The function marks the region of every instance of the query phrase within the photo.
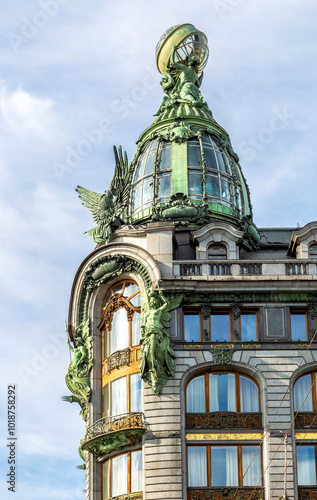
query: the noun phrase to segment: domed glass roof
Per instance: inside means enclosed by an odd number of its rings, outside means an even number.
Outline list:
[[[239,166],[228,153],[222,145],[220,140],[214,135],[204,132],[181,143],[158,138],[153,139],[146,142],[138,157],[132,181],[131,214],[132,221],[146,218],[158,208],[170,204],[172,196],[181,193],[187,197],[189,204],[208,206],[208,210],[215,214],[219,212],[240,218],[250,213],[250,209],[246,185]]]

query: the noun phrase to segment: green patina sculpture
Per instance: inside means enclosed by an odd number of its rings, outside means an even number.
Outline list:
[[[161,292],[157,293],[152,291],[149,293],[143,293],[142,302],[143,309],[142,314],[141,339],[141,348],[140,355],[141,361],[140,370],[141,376],[152,388],[155,395],[160,393],[168,378],[174,377],[175,367],[174,361],[175,357],[169,335],[166,330],[169,326],[171,316],[168,312],[179,306],[182,300],[182,295],[169,302],[164,297]]]
[[[85,421],[87,420],[88,408],[91,390],[89,383],[89,373],[94,363],[92,356],[92,337],[89,331],[89,318],[76,328],[75,339],[74,341],[75,347],[72,347],[68,338],[68,344],[73,354],[72,360],[69,366],[68,371],[65,377],[65,381],[68,388],[74,396],[67,396],[63,398],[66,401],[79,403],[81,407],[81,411],[80,413]]]
[[[103,194],[96,193],[80,186],[75,190],[79,193],[79,198],[83,201],[83,205],[91,211],[94,219],[98,226],[88,231],[87,232],[91,239],[97,243],[109,242],[112,232],[112,225],[120,223],[123,212],[128,203],[129,197],[129,192],[132,174],[132,168],[128,165],[127,153],[122,154],[122,149],[120,145],[119,153],[114,145],[115,165],[115,172],[109,187]]]
[[[145,429],[134,429],[132,430],[123,430],[114,432],[107,435],[103,435],[96,438],[83,444],[83,449],[93,453],[98,456],[99,455],[112,453],[112,452],[128,446],[133,446],[140,442]]]

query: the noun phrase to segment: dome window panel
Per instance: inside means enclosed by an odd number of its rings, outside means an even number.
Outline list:
[[[223,178],[221,178],[221,187],[222,203],[226,204],[227,205],[231,205],[232,201],[231,185],[230,185],[228,181]]]
[[[146,176],[153,173],[154,167],[155,154],[151,154],[147,159],[146,165],[144,173],[144,176]]]
[[[187,163],[189,167],[193,166],[196,167],[200,167],[201,165],[201,154],[199,142],[197,139],[193,139],[188,141],[187,153],[188,157],[187,159]]]
[[[192,199],[196,199],[200,200],[202,197],[202,174],[197,171],[193,170],[189,170],[188,173],[188,180],[189,188],[188,186],[189,194],[189,195]]]
[[[158,197],[161,198],[170,198],[171,194],[171,178],[170,174],[165,174],[163,175],[159,175],[158,178]]]
[[[214,150],[206,147],[204,145],[203,150],[206,163],[206,169],[218,170],[218,166],[215,155]]]
[[[208,175],[206,177],[206,194],[207,198],[215,198],[219,199],[220,197],[220,192],[219,181],[218,177],[214,176]]]
[[[141,205],[142,187],[142,186],[140,183],[134,190],[132,200],[132,210],[134,211],[140,207]]]

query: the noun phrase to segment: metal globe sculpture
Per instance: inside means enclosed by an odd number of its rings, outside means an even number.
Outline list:
[[[189,60],[194,57],[199,58],[199,63],[196,69],[196,73],[200,75],[207,63],[209,54],[208,43],[206,35],[191,24],[185,23],[170,28],[163,33],[156,47],[156,62],[159,72],[164,75],[166,69],[170,64],[170,60],[173,48],[175,45],[175,61],[182,64],[188,65]]]

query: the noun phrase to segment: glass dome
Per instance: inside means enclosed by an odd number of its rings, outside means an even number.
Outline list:
[[[215,136],[208,133],[204,133],[196,137],[191,138],[181,144],[161,139],[155,139],[146,142],[137,160],[132,182],[131,213],[132,221],[148,217],[156,207],[161,207],[171,202],[171,196],[181,192],[186,195],[190,203],[197,205],[207,204],[210,210],[214,212],[222,212],[240,218],[250,213],[250,209],[247,189],[239,165],[229,156]]]

